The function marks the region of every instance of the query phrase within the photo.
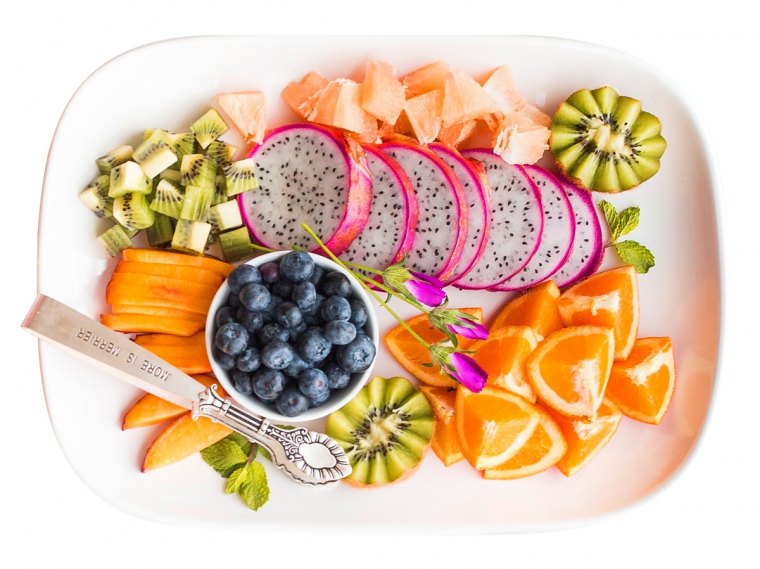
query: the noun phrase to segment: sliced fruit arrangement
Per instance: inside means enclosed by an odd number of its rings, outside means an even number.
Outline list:
[[[132,248],[123,250],[122,257],[106,287],[106,302],[111,305],[111,314],[101,314],[101,321],[109,327],[120,332],[141,333],[156,333],[187,337],[193,336],[205,328],[206,315],[217,290],[232,269],[231,265],[209,257],[199,257],[168,251]],[[210,371],[211,368],[194,372]]]
[[[384,338],[392,354],[409,372],[426,384],[420,388],[434,409],[437,430],[432,442],[434,451],[446,467],[457,462],[462,456],[487,479],[514,479],[539,473],[555,465],[568,477],[579,471],[612,439],[623,414],[644,423],[660,423],[671,401],[675,380],[673,349],[669,338],[636,338],[638,331],[637,274],[630,265],[596,274],[561,293],[554,281],[543,282],[507,303],[492,320],[488,339],[471,341],[465,346],[488,375],[487,386],[479,393],[443,382],[402,326],[392,330]],[[407,321],[414,331],[426,337],[429,327],[425,315]],[[630,351],[617,349],[633,338]],[[481,315],[475,308],[466,310]]]
[[[353,471],[344,481],[350,484],[362,487],[386,485],[406,478],[416,470],[430,444],[434,433],[435,421],[432,410],[425,397],[406,379],[400,377],[386,378],[375,377],[344,407],[328,416],[325,432],[339,443],[346,452]]]
[[[131,146],[122,145],[96,160],[100,173],[79,195],[81,201],[99,217],[113,219],[115,223],[97,238],[111,256],[115,256],[122,250],[133,246],[135,236],[144,229],[151,247],[166,247],[201,256],[216,236],[227,235],[220,240],[222,256],[230,262],[251,255],[250,240],[247,233],[230,234],[231,230],[242,227],[243,222],[233,197],[258,187],[251,160],[232,161],[238,149],[218,139],[229,128],[216,110],[210,109],[190,126],[188,133],[174,133],[159,129],[145,130],[143,142],[133,150]],[[259,135],[253,123],[261,127],[263,118],[251,118],[255,104],[250,93],[220,95],[220,103],[246,137],[254,141]]]
[[[550,146],[558,165],[565,174],[583,187],[593,191],[618,192],[630,189],[653,176],[659,170],[661,158],[667,146],[665,139],[661,135],[661,122],[654,114],[643,111],[640,101],[630,97],[621,96],[611,87],[605,86],[593,90],[582,89],[574,93],[560,105],[552,120]]]

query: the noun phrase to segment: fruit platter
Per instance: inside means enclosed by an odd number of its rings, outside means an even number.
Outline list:
[[[713,167],[696,120],[668,82],[646,63],[602,47],[545,38],[284,38],[222,37],[173,40],[135,49],[105,64],[85,81],[64,111],[50,149],[40,216],[39,289],[117,332],[281,428],[300,424],[334,439],[351,462],[343,480],[318,487],[294,484],[276,468],[266,450],[220,425],[114,379],[68,354],[40,344],[41,368],[51,422],[71,466],[97,495],[127,512],[155,520],[202,525],[337,527],[358,531],[495,532],[563,527],[632,506],[672,481],[694,452],[708,415],[715,383],[721,323],[721,274]]]

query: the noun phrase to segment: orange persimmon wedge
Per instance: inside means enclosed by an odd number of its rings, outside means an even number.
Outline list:
[[[111,308],[112,314],[138,314],[160,316],[174,318],[178,318],[184,320],[191,320],[196,322],[205,323],[206,319],[206,315],[201,313],[188,311],[174,308],[159,306],[150,306],[135,304],[113,304]]]
[[[198,256],[157,249],[135,248],[130,248],[122,251],[122,259],[126,261],[135,261],[151,263],[159,263],[176,264],[202,268],[220,273],[225,279],[234,267],[232,265],[208,256]]]
[[[189,320],[156,315],[140,314],[133,313],[131,314],[101,314],[100,319],[103,324],[113,330],[128,333],[162,333],[188,337],[205,328],[205,323],[194,320]]]
[[[186,342],[174,342],[170,343],[166,340],[161,342],[146,340],[141,340],[141,336],[137,337],[136,342],[147,350],[188,374],[197,374],[210,373],[212,369],[208,354],[205,346],[204,333],[200,332],[191,337],[185,338]]]
[[[185,280],[218,288],[224,280],[224,278],[221,273],[198,267],[183,265],[172,264],[129,261],[122,260],[117,263],[113,273],[122,273],[141,274],[159,276]]]
[[[187,411],[172,421],[165,430],[161,432],[148,449],[144,458],[141,470],[145,472],[174,463],[198,452],[217,442],[232,432],[229,428],[206,417],[200,417],[194,420],[190,411]]]

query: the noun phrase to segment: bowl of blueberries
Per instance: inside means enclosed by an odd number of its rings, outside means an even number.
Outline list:
[[[221,384],[235,400],[256,414],[287,423],[307,421],[324,417],[350,401],[368,380],[376,357],[379,335],[376,317],[368,295],[353,277],[330,259],[302,251],[266,253],[236,267],[219,289],[211,304],[206,325],[206,343],[214,373]]]

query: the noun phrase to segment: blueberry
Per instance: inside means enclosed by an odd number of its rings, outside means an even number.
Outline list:
[[[242,352],[247,347],[249,338],[249,333],[243,325],[235,322],[230,322],[220,327],[215,334],[215,345],[220,350],[228,355],[235,356]]]
[[[253,386],[250,374],[238,369],[233,369],[230,374],[232,383],[235,390],[244,395],[250,395],[253,391]]]
[[[298,251],[293,251],[282,257],[280,261],[280,273],[283,278],[295,283],[303,282],[312,276],[315,266],[314,261],[309,253]]]
[[[228,277],[227,283],[232,294],[236,294],[240,292],[245,285],[253,283],[261,283],[262,279],[258,268],[252,265],[246,264],[241,264],[231,271]]]
[[[282,372],[265,368],[261,368],[252,375],[253,392],[257,397],[263,401],[273,401],[277,399],[283,391],[286,383],[286,379]]]
[[[282,414],[289,417],[294,417],[301,414],[307,410],[310,404],[308,398],[294,388],[288,388],[282,392],[276,401],[276,409]]]
[[[275,322],[271,322],[264,325],[258,332],[257,337],[259,345],[263,346],[273,341],[287,342],[289,339],[289,333],[287,329]]]
[[[331,345],[324,336],[321,328],[309,328],[301,334],[298,340],[298,353],[302,359],[308,363],[314,363],[325,359],[331,350]]]
[[[331,271],[324,276],[320,283],[321,292],[327,296],[331,296],[336,295],[344,297],[348,297],[351,292],[350,280],[342,273],[338,271]]]
[[[300,336],[309,326],[303,321],[298,325],[292,328],[288,328],[289,338],[292,342],[296,342]]]
[[[350,374],[336,363],[327,363],[322,369],[328,379],[328,386],[332,389],[341,389],[348,385],[350,378]]]
[[[261,311],[267,309],[270,303],[271,296],[269,291],[263,284],[255,283],[244,285],[239,294],[239,298],[243,306],[249,310],[254,311]]]
[[[237,294],[231,294],[228,299],[228,305],[231,307],[236,310],[242,306],[242,303],[239,297],[239,293]]]
[[[259,350],[256,347],[250,346],[237,357],[235,365],[238,370],[249,373],[258,369],[261,363],[261,359]]]
[[[285,369],[293,360],[296,356],[294,348],[286,342],[275,340],[262,347],[261,352],[261,363],[268,368],[278,370]]]
[[[299,390],[310,399],[319,399],[324,396],[324,392],[329,392],[328,378],[322,370],[310,368],[305,370],[299,375],[298,382]]]
[[[365,335],[358,335],[353,341],[346,345],[337,348],[337,363],[344,369],[350,373],[366,371],[372,365],[376,353],[376,349],[370,337]]]
[[[287,328],[292,328],[296,327],[303,322],[303,316],[299,308],[294,304],[290,302],[284,302],[279,305],[276,311],[275,316],[278,323]]]
[[[315,287],[318,286],[325,273],[324,268],[315,265],[312,276],[307,280],[312,283]]]
[[[283,303],[283,299],[276,295],[272,295],[270,299],[269,305],[266,311],[272,321],[276,319],[276,312],[278,307]]]
[[[314,399],[315,398],[309,398],[310,408],[314,408],[322,405],[330,399],[331,392],[328,390],[324,392],[322,397]]]
[[[215,326],[218,328],[227,323],[235,321],[235,309],[230,306],[222,306],[216,313],[214,318]]]
[[[236,363],[235,357],[225,353],[219,349],[215,344],[212,349],[212,356],[215,362],[224,370],[228,371],[234,368]]]
[[[281,280],[272,284],[270,288],[271,293],[284,299],[289,299],[291,296],[295,286],[294,283],[287,280]]]
[[[348,321],[351,315],[351,308],[347,299],[337,295],[335,296],[331,296],[322,303],[319,313],[324,322],[329,322],[339,320]]]
[[[291,294],[292,301],[303,311],[312,309],[316,303],[317,295],[315,285],[307,281],[297,284],[294,288]]]
[[[357,329],[362,328],[366,323],[368,319],[368,315],[366,305],[360,300],[356,298],[351,298],[349,301],[351,308],[351,316],[349,320]]]
[[[289,365],[282,372],[288,377],[296,379],[302,371],[311,367],[311,365],[302,360],[300,356],[296,355]]]
[[[324,327],[324,336],[332,345],[345,345],[351,342],[356,336],[356,328],[350,322],[337,320],[336,321],[328,322]]]
[[[280,279],[280,275],[279,264],[275,262],[267,262],[259,267],[260,274],[263,282],[269,284],[276,282]]]
[[[237,321],[241,324],[251,333],[253,333],[262,328],[264,324],[264,319],[261,312],[256,311],[256,312],[251,311],[243,307],[242,307],[237,310],[236,317]]]

